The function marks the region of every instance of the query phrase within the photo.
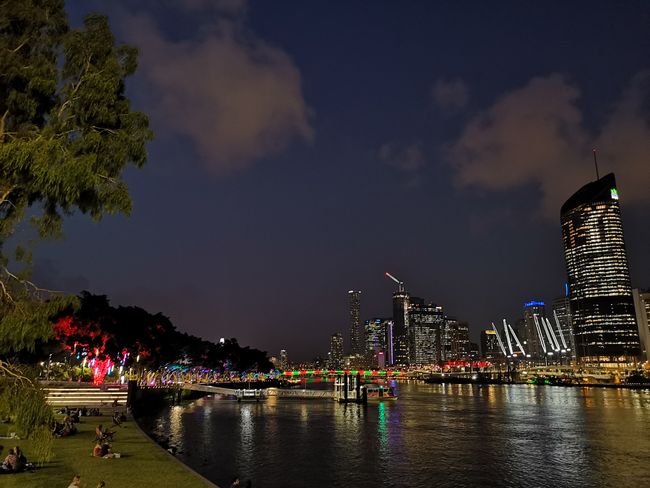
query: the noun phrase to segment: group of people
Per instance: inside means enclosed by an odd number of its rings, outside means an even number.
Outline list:
[[[95,428],[96,439],[96,444],[92,451],[92,456],[95,457],[107,458],[120,457],[120,453],[114,453],[111,446],[108,442],[113,440],[114,432],[104,428],[102,424],[100,424]]]
[[[78,418],[66,413],[63,422],[54,421],[52,427],[52,434],[56,437],[66,437],[76,433],[77,430],[74,423],[79,421]],[[73,419],[77,419],[76,421]]]
[[[17,445],[13,448],[10,448],[6,457],[0,467],[0,473],[15,473],[27,470],[33,467],[29,462],[28,464],[26,457],[22,451]],[[0,453],[2,450],[2,446],[0,446]]]

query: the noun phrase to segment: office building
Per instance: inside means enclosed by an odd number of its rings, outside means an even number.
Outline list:
[[[279,361],[280,369],[285,370],[287,370],[289,365],[287,351],[283,349],[280,352],[280,359]]]
[[[499,345],[496,331],[492,329],[481,330],[480,338],[481,348],[481,358],[487,361],[492,361],[504,357]]]
[[[408,355],[410,365],[418,366],[436,364],[440,361],[440,330],[444,323],[444,315],[442,307],[432,303],[425,303],[422,298],[411,297],[408,312],[408,344],[409,348]]]
[[[445,317],[441,337],[441,361],[456,361],[469,359],[470,345],[468,324],[450,317]]]
[[[361,321],[361,313],[360,309],[361,295],[361,291],[350,290],[348,293],[349,301],[349,320],[350,342],[350,351],[351,355],[361,356],[365,355],[366,348],[363,325]]]
[[[553,317],[550,319],[552,324],[556,327],[558,322],[561,333],[560,340],[565,340],[562,344],[564,350],[563,357],[570,358],[571,360],[575,360],[575,343],[568,297],[557,297],[552,303]],[[557,324],[555,320],[557,317]]]
[[[393,350],[392,361],[391,365],[404,366],[408,365],[409,361],[409,346],[408,341],[409,313],[410,296],[407,291],[400,289],[393,294],[393,324],[392,328]]]
[[[342,334],[339,332],[332,335],[330,339],[330,350],[328,356],[329,368],[334,369],[341,369],[344,365],[344,347],[343,338]]]
[[[565,259],[568,278],[568,298],[574,332],[577,359],[581,364],[608,367],[614,367],[635,362],[640,353],[639,336],[637,328],[624,239],[618,192],[614,175],[610,173],[596,181],[586,184],[567,200],[561,208],[561,220]]]
[[[553,352],[553,348],[548,346],[548,338],[544,332],[545,325],[541,322],[547,318],[546,313],[545,302],[537,300],[533,300],[525,303],[523,308],[524,320],[523,328],[520,329],[518,336],[524,348],[525,352],[532,360],[545,359],[546,351]]]
[[[633,297],[638,328],[641,345],[644,352],[644,360],[650,360],[650,290],[645,290],[633,289]]]

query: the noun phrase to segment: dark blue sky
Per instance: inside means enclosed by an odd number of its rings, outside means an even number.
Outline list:
[[[135,205],[131,217],[106,217],[99,225],[80,215],[66,222],[66,239],[41,246],[36,273],[52,287],[107,294],[114,304],[132,304],[169,315],[179,329],[211,339],[235,336],[243,343],[275,353],[285,347],[292,358],[307,358],[326,352],[330,333],[347,330],[347,290],[362,289],[362,318],[390,315],[393,284],[382,276],[388,270],[403,280],[411,293],[443,305],[449,314],[468,321],[474,334],[494,320],[518,318],[524,301],[561,296],[565,277],[558,209],[571,192],[594,177],[590,147],[599,146],[601,171],[617,172],[634,287],[650,287],[650,227],[648,221],[650,162],[650,4],[642,1],[614,2],[245,2],[238,0],[137,2],[108,2],[68,1],[71,20],[76,26],[89,10],[108,14],[118,38],[141,47],[141,67],[127,90],[137,108],[150,114],[156,136],[146,168],[126,172]]]

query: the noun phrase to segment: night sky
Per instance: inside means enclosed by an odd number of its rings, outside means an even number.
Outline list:
[[[403,280],[409,293],[443,305],[448,314],[469,322],[473,334],[506,316],[514,323],[528,299],[550,300],[563,294],[565,274],[559,219],[559,206],[581,185],[595,178],[591,147],[598,146],[601,175],[614,170],[618,179],[633,286],[650,288],[650,1],[605,2],[363,1],[80,1],[66,2],[74,26],[91,10],[107,14],[118,39],[140,47],[140,68],[127,87],[135,108],[148,112],[157,139],[150,144],[148,165],[125,173],[135,203],[131,217],[110,216],[97,223],[79,214],[67,220],[64,239],[39,246],[35,276],[45,285],[75,293],[84,289],[109,296],[113,305],[135,305],[168,315],[179,329],[213,340],[228,336],[276,355],[285,347],[291,359],[307,359],[327,351],[330,334],[340,330],[347,336],[347,290],[362,289],[362,318],[391,316],[393,283],[382,276],[387,270]]]

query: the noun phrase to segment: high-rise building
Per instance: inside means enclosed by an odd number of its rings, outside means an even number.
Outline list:
[[[640,354],[639,336],[637,331],[618,195],[614,174],[610,173],[596,181],[586,184],[567,200],[561,208],[561,219],[564,250],[568,279],[568,296],[575,337],[577,359],[585,365],[614,366],[634,362]]]
[[[501,358],[504,356],[499,346],[496,330],[492,329],[481,330],[480,340],[481,344],[481,357],[485,360],[489,361]]]
[[[545,302],[537,300],[533,300],[524,303],[524,328],[520,332],[519,339],[523,342],[523,346],[527,356],[530,355],[532,360],[539,359],[545,359],[546,352],[544,350],[547,345],[545,340],[544,327],[541,321],[546,318]],[[552,348],[548,351],[552,351]]]
[[[441,337],[441,361],[455,361],[468,359],[470,345],[468,324],[450,317],[445,317]]]
[[[567,358],[575,359],[575,343],[569,305],[568,297],[558,297],[552,302],[553,316],[550,322],[556,326],[555,318],[557,318],[561,333],[560,340],[564,340],[561,346],[567,345],[563,348],[566,352],[562,355]]]
[[[288,363],[288,358],[287,351],[283,348],[280,352],[280,359],[279,361],[280,369],[284,370],[288,369],[289,364]]]
[[[330,339],[330,349],[328,357],[329,363],[329,367],[335,369],[339,369],[343,367],[344,363],[344,359],[343,338],[342,334],[339,332],[332,335]]]
[[[388,323],[393,321],[391,319],[383,318],[373,318],[365,321],[364,322],[365,340],[366,344],[365,351],[371,353],[375,353],[382,351],[386,352],[386,330]]]
[[[350,351],[352,355],[365,355],[366,349],[363,326],[361,320],[360,306],[361,296],[361,291],[350,290],[348,293],[349,299],[349,319],[350,341]]]
[[[437,364],[440,360],[440,330],[444,323],[444,315],[442,307],[432,303],[425,303],[422,298],[411,297],[408,310],[408,350],[409,364],[419,366],[424,365]]]
[[[633,289],[633,297],[639,334],[641,342],[641,346],[645,353],[645,359],[650,360],[650,290],[645,290]]]
[[[385,327],[384,332],[385,352],[384,359],[386,365],[392,365],[395,363],[394,358],[394,349],[393,326],[393,320],[391,319],[384,323]]]
[[[393,345],[393,355],[391,364],[401,366],[405,366],[409,364],[409,350],[408,341],[409,337],[408,333],[409,323],[409,309],[410,297],[408,292],[404,290],[398,290],[393,295],[393,325],[392,329]]]

